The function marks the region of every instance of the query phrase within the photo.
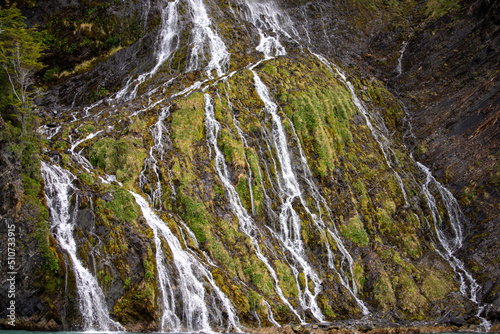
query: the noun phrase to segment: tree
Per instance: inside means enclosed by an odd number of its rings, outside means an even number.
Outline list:
[[[41,34],[35,30],[27,28],[24,22],[25,18],[21,14],[20,10],[14,6],[7,9],[0,9],[0,66],[4,71],[8,80],[11,104],[15,107],[18,118],[21,124],[21,136],[25,135],[25,116],[30,112],[32,107],[31,100],[31,89],[34,82],[34,73],[43,68],[43,64],[38,59],[43,55],[44,45],[41,38]]]

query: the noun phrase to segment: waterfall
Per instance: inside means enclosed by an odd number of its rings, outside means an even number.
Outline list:
[[[277,327],[281,327],[281,325],[275,320],[273,315],[272,310],[268,302],[266,301],[264,301],[268,315],[268,319],[270,323]]]
[[[177,48],[179,43],[181,25],[179,24],[178,11],[179,4],[181,0],[176,0],[167,3],[166,7],[162,8],[162,12],[161,16],[162,20],[161,26],[161,30],[158,43],[158,47],[156,51],[156,63],[152,70],[146,73],[139,75],[136,79],[130,78],[122,89],[115,95],[114,100],[120,100],[125,99],[130,100],[136,97],[139,86],[154,75]]]
[[[405,51],[408,43],[406,42],[408,41],[404,41],[403,44],[403,46],[400,52],[400,56],[398,58],[398,63],[396,69],[398,75],[401,75],[403,71],[402,66],[402,61],[404,54]]]
[[[49,164],[41,161],[41,171],[45,184],[45,196],[52,220],[52,225],[55,231],[55,237],[61,248],[65,250],[69,256],[73,265],[74,272],[79,301],[79,309],[82,315],[83,327],[85,331],[123,331],[124,329],[120,324],[110,319],[104,295],[96,279],[77,257],[77,249],[76,242],[73,236],[75,223],[75,215],[71,215],[70,209],[71,205],[70,200],[72,193],[78,190],[71,186],[76,177],[68,171],[58,166]]]
[[[238,319],[229,300],[216,285],[211,275],[195,257],[182,249],[180,242],[172,233],[165,223],[159,218],[140,195],[131,192],[142,211],[146,221],[153,231],[156,249],[156,257],[158,280],[162,294],[162,304],[163,310],[161,320],[161,330],[180,331],[184,321],[184,329],[191,331],[210,331],[210,320],[215,323],[223,323],[223,319],[218,319],[223,312],[219,310],[217,305],[213,305],[217,315],[211,315],[207,305],[204,283],[205,280],[209,282],[215,294],[222,304],[223,309],[227,315],[228,328],[237,328]],[[162,187],[160,179],[160,173],[157,163],[164,158],[166,145],[170,145],[170,135],[164,123],[170,112],[170,106],[162,109],[157,122],[150,127],[150,132],[153,139],[153,144],[145,161],[145,166],[139,177],[139,185],[142,190],[152,176],[156,182],[150,188],[149,200],[155,206],[160,206],[162,195]],[[166,258],[162,250],[161,237],[166,241],[173,255],[173,262],[178,274],[177,282],[173,280],[164,263]],[[191,238],[197,242],[193,233],[182,221],[182,224]],[[176,309],[176,300],[179,296],[182,301],[183,310]],[[180,291],[180,295],[175,295],[173,285]]]
[[[160,331],[181,331],[181,321],[175,312],[175,304],[176,306],[175,295],[172,286],[172,281],[164,262],[165,260],[165,256],[163,252],[161,240],[158,232],[158,228],[151,224],[147,224],[152,228],[154,237],[156,251],[155,256],[159,284],[162,296],[162,308],[161,324]]]
[[[367,308],[364,304],[357,296],[357,287],[354,279],[353,268],[353,259],[345,247],[336,228],[331,210],[326,200],[321,194],[317,186],[313,181],[313,175],[310,169],[300,141],[293,124],[290,119],[287,118],[294,138],[299,149],[300,159],[304,173],[303,178],[306,182],[309,188],[309,192],[316,204],[318,213],[321,213],[322,206],[326,210],[331,221],[332,228],[330,228],[326,225],[321,216],[312,213],[301,195],[301,203],[310,217],[315,224],[322,235],[326,238],[325,232],[323,231],[327,230],[329,234],[334,240],[341,253],[342,256],[340,268],[341,272],[339,272],[335,266],[332,252],[329,244],[327,243],[328,266],[331,269],[335,270],[342,284],[351,294],[355,299],[359,307],[361,308],[364,315],[370,314]],[[351,285],[349,284],[349,280],[343,268],[342,263],[346,258],[348,267],[351,278]]]
[[[293,38],[286,30],[286,28],[291,29],[297,37],[298,35],[289,17],[278,8],[274,2],[270,1],[244,1],[243,5],[246,9],[242,14],[242,18],[252,24],[258,31],[260,39],[259,44],[256,48],[256,50],[263,53],[266,59],[276,56],[286,55],[286,50],[280,42],[279,39],[280,35],[292,40]]]
[[[459,278],[460,284],[460,291],[462,295],[469,298],[469,300],[478,306],[478,311],[477,315],[482,321],[481,325],[488,331],[491,325],[486,319],[480,316],[484,308],[477,299],[477,294],[481,287],[467,270],[463,262],[454,255],[462,246],[463,239],[462,222],[465,221],[465,217],[460,208],[459,204],[450,191],[434,178],[429,169],[421,163],[416,161],[417,166],[425,174],[425,182],[422,186],[422,191],[428,207],[431,212],[433,225],[433,229],[437,237],[438,243],[442,250],[435,246],[436,250],[450,265]],[[442,219],[436,203],[435,197],[431,193],[431,186],[434,186],[438,191],[447,213],[450,232]]]
[[[221,76],[228,70],[230,55],[224,42],[212,27],[212,23],[209,17],[205,6],[202,0],[176,0],[171,2],[166,2],[166,6],[162,10],[162,19],[161,28],[156,50],[156,62],[154,67],[148,72],[141,74],[135,79],[129,79],[123,88],[115,95],[114,99],[119,100],[123,99],[130,100],[136,97],[140,85],[155,75],[164,64],[180,46],[180,39],[185,28],[179,16],[179,8],[182,1],[185,1],[188,7],[188,19],[193,26],[190,32],[191,42],[188,46],[190,52],[188,64],[185,70],[187,72],[199,70],[202,61],[206,60],[204,55],[208,53],[210,58],[205,68],[206,75],[212,79],[212,72],[215,70],[217,76]]]
[[[252,214],[255,214],[254,200],[253,196],[252,179],[252,172],[251,167],[248,161],[246,154],[245,155],[245,160],[248,170],[248,182]],[[248,145],[243,132],[240,126],[240,124],[233,113],[233,124],[237,131],[241,141],[243,147],[247,149]],[[223,85],[229,110],[233,108],[226,88],[226,83],[229,87],[229,84],[227,78],[223,81],[224,87]]]
[[[305,321],[285,297],[279,285],[279,280],[275,271],[268,260],[261,251],[257,238],[259,230],[257,226],[244,208],[237,192],[230,180],[229,175],[224,156],[217,145],[217,138],[220,127],[220,125],[215,118],[213,106],[210,95],[204,94],[205,105],[205,109],[207,136],[207,140],[212,146],[215,152],[215,168],[219,177],[223,184],[230,201],[231,208],[238,218],[240,229],[249,237],[254,248],[258,259],[264,264],[275,282],[275,288],[278,295],[284,303],[296,316],[303,324]]]
[[[74,149],[82,143],[95,137],[100,133],[102,132],[102,130],[97,132],[96,132],[88,135],[84,138],[80,140],[75,143],[73,143],[70,149],[71,153],[74,153]]]
[[[168,330],[179,330],[179,318],[183,321],[185,329],[189,331],[211,331],[210,322],[221,323],[226,320],[228,329],[234,328],[238,330],[238,320],[231,302],[217,286],[211,274],[193,255],[183,250],[179,241],[173,234],[165,223],[156,215],[154,211],[140,195],[131,192],[142,211],[144,218],[155,234],[155,241],[161,235],[168,245],[173,257],[173,265],[176,271],[177,277],[174,283],[169,277],[164,265],[158,266],[158,273],[160,280],[164,278],[168,285],[175,286],[178,291],[179,296],[175,296],[182,301],[182,310],[173,309],[179,302],[172,304],[166,300],[172,292],[162,288],[163,298],[163,307],[162,324],[169,322],[177,326]],[[216,312],[210,312],[207,292],[205,286],[207,282],[222,308],[214,301],[211,306]],[[158,250],[162,244],[157,241],[157,262],[162,263],[166,260]],[[224,319],[219,318],[224,313]]]

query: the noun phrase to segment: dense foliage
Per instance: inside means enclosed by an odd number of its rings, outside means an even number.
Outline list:
[[[39,118],[35,115],[33,99],[39,91],[34,84],[34,74],[44,67],[40,60],[45,47],[42,41],[42,33],[33,28],[26,28],[25,19],[19,9],[14,6],[0,10],[0,139],[3,148],[7,148],[5,154],[13,156],[14,161],[19,161],[22,175],[22,182],[21,189],[16,189],[20,193],[21,203],[21,215],[26,224],[36,225],[35,236],[38,240],[41,252],[50,270],[58,271],[58,264],[53,251],[50,248],[47,208],[43,205],[43,196],[42,181],[40,173],[40,148],[43,143],[36,130],[39,125]]]

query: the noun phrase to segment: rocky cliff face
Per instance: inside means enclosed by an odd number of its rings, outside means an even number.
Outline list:
[[[380,322],[430,321],[484,327],[499,319],[498,243],[498,126],[497,119],[498,5],[494,3],[424,2],[325,2],[217,1],[178,0],[164,3],[137,1],[129,12],[119,3],[96,4],[82,17],[74,14],[83,3],[67,3],[61,10],[81,19],[75,37],[96,29],[104,34],[93,42],[74,41],[76,49],[89,51],[71,59],[59,52],[48,53],[46,60],[54,69],[62,58],[67,65],[91,59],[90,54],[99,50],[102,57],[64,77],[53,73],[45,75],[52,84],[44,98],[37,101],[44,124],[39,130],[46,137],[40,168],[45,190],[37,195],[44,200],[50,216],[44,226],[19,211],[21,182],[15,159],[2,155],[4,199],[2,210],[2,239],[12,221],[17,225],[18,258],[18,292],[18,323],[22,328],[157,331],[227,330],[365,318]],[[100,46],[105,36],[112,38],[115,18],[122,30],[140,21],[140,32],[121,42],[125,48],[111,52]],[[42,15],[43,6],[33,6],[31,20],[45,25],[55,20]],[[51,30],[54,39],[72,30]],[[475,67],[471,73],[464,61],[472,59]]]

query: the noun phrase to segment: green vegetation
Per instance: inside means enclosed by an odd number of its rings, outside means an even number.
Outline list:
[[[58,259],[54,241],[50,235],[48,219],[48,212],[44,204],[42,180],[40,172],[40,148],[43,147],[43,142],[35,130],[39,125],[39,119],[33,113],[33,105],[32,101],[37,92],[34,82],[34,73],[44,67],[39,60],[46,46],[42,43],[40,33],[33,29],[27,28],[20,11],[15,5],[9,8],[0,8],[0,143],[1,147],[12,154],[14,159],[20,162],[20,171],[16,167],[8,171],[13,173],[20,172],[22,176],[21,188],[15,190],[21,195],[20,216],[28,227],[33,228],[33,233],[37,240],[43,261],[43,268],[53,275],[59,271]]]
[[[244,270],[245,275],[249,278],[252,283],[266,296],[272,296],[275,292],[273,282],[267,271],[266,267],[254,254],[250,254],[248,263],[244,264],[245,269]]]
[[[450,12],[451,11],[460,9],[460,0],[428,0],[425,6],[426,16],[428,16],[428,19],[437,19]]]
[[[141,37],[146,27],[142,26],[137,12],[131,10],[128,6],[126,10],[120,1],[91,1],[84,4],[59,8],[52,13],[48,13],[44,26],[44,41],[50,48],[47,58],[51,59],[57,59],[57,66],[48,69],[44,75],[44,81],[49,82],[66,76],[84,72],[88,70],[104,59],[110,56],[118,50],[131,44]],[[151,27],[159,23],[157,20],[149,20],[149,26]],[[115,13],[125,13],[127,18],[120,17]]]
[[[405,272],[401,272],[400,274],[393,277],[393,285],[398,287],[397,290],[397,298],[401,305],[401,309],[410,320],[423,320],[429,308],[429,304],[426,298],[420,293],[419,289],[412,276]]]
[[[82,180],[85,184],[89,185],[93,185],[94,184],[94,180],[92,176],[93,175],[91,175],[87,173],[80,173],[79,175],[78,173],[78,178]]]
[[[341,233],[347,238],[351,240],[355,243],[360,246],[367,246],[369,241],[368,236],[364,228],[363,224],[359,215],[357,215],[350,219],[347,226],[343,225],[341,227]]]
[[[32,87],[34,80],[34,73],[42,68],[43,64],[39,60],[46,46],[42,43],[40,33],[33,29],[26,28],[25,19],[17,8],[14,6],[10,8],[0,10],[0,65],[3,70],[0,77],[0,81],[3,85],[5,90],[1,93],[2,115],[7,122],[19,122],[21,127],[20,136],[22,137],[26,136],[27,128],[32,121],[31,116],[33,92]],[[15,113],[15,118],[12,117],[5,108]]]
[[[191,162],[194,158],[194,149],[197,142],[203,139],[204,123],[204,108],[203,95],[200,93],[193,93],[193,94],[177,103],[178,109],[172,113],[172,137],[175,147],[188,157]]]
[[[59,265],[58,260],[57,253],[55,249],[55,243],[53,239],[50,235],[50,225],[47,221],[39,220],[36,227],[35,234],[39,244],[39,249],[43,259],[45,268],[49,270],[53,273],[57,273],[59,270]],[[45,218],[48,219],[47,211],[45,211]]]
[[[434,273],[430,272],[425,278],[422,283],[422,287],[421,289],[424,296],[431,302],[443,299],[451,293],[453,289],[453,280],[451,277],[447,277],[438,273]]]
[[[374,285],[374,297],[378,304],[381,309],[386,311],[391,310],[394,306],[396,302],[396,298],[394,292],[391,282],[386,272],[380,272],[380,277],[376,281]]]
[[[280,286],[286,298],[298,297],[298,290],[297,285],[295,279],[292,274],[289,267],[284,264],[280,261],[276,261],[274,262],[280,283]]]
[[[136,203],[134,197],[126,190],[122,188],[118,187],[114,187],[113,197],[114,197],[113,201],[102,203],[103,207],[111,210],[117,219],[122,222],[130,222],[138,219],[141,214],[141,210]]]

